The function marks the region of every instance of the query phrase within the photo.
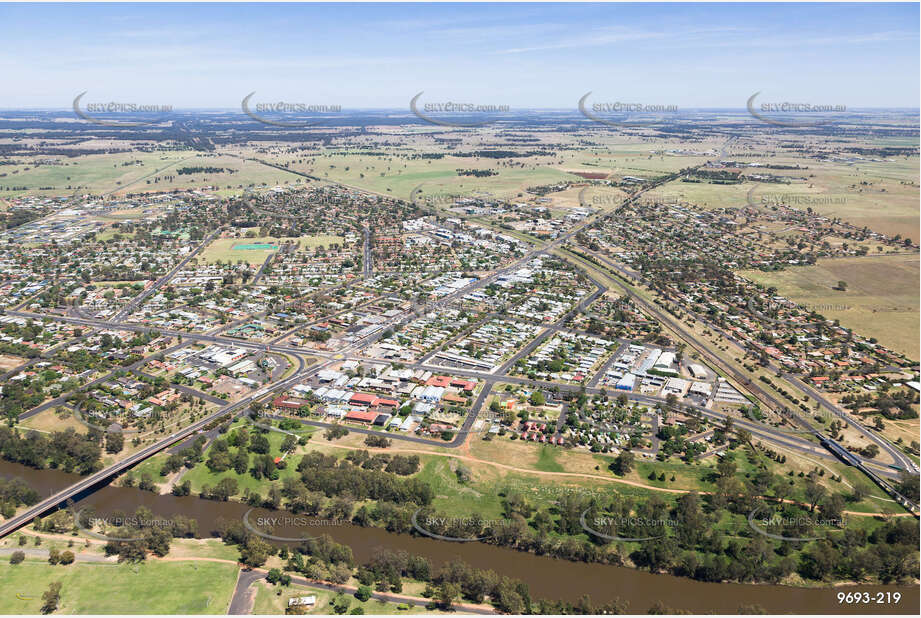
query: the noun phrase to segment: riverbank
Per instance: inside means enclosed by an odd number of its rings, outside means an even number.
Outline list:
[[[788,586],[701,582],[671,575],[656,574],[620,566],[571,562],[480,543],[451,543],[425,537],[391,533],[379,528],[364,528],[344,523],[317,531],[351,547],[357,563],[367,562],[379,547],[405,551],[428,558],[436,569],[449,560],[460,559],[475,568],[486,569],[524,581],[536,597],[575,601],[587,593],[595,603],[624,601],[631,612],[644,614],[657,599],[668,607],[700,613],[737,613],[741,606],[758,606],[772,613],[918,613],[919,586],[850,585],[848,591],[870,593],[899,592],[902,596],[898,605],[840,605],[836,597],[837,587],[797,588]],[[215,528],[218,520],[240,521],[250,507],[239,503],[210,501],[197,498],[155,494],[132,488],[106,486],[77,502],[76,508],[93,507],[98,514],[132,513],[141,505],[162,517],[181,515],[197,519],[202,535]],[[21,476],[44,495],[73,482],[73,475],[51,470],[38,471],[3,462],[0,472],[8,476]],[[222,559],[234,561],[236,549],[214,541],[202,541],[198,553],[206,552]],[[177,557],[191,557],[185,543],[176,541],[169,555]]]

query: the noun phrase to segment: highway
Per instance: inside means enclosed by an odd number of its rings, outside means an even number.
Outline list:
[[[255,391],[238,402],[224,405],[211,415],[150,445],[39,503],[0,525],[0,539],[69,499],[100,484],[149,457],[193,435],[215,420],[242,410],[251,403],[287,389],[324,368],[347,359],[363,362],[371,360],[388,361],[350,353],[365,349],[378,340],[384,329],[366,339],[354,342],[335,352],[307,350],[273,341],[268,343],[246,341],[217,334],[191,333],[125,323],[124,319],[148,297],[162,287],[198,254],[221,230],[215,230],[192,252],[163,277],[133,299],[109,321],[92,318],[41,314],[19,311],[5,311],[8,315],[109,329],[118,329],[135,332],[156,332],[196,342],[230,345],[255,352],[283,353],[296,358],[299,365],[290,377]],[[533,380],[505,375],[518,360],[527,356],[548,337],[561,330],[575,313],[584,310],[608,289],[582,268],[596,289],[516,353],[495,372],[443,367],[422,362],[405,364],[408,368],[429,370],[477,379],[482,385],[462,425],[450,442],[350,426],[350,431],[440,447],[456,448],[464,444],[496,383],[502,382],[572,393],[599,394],[598,382],[611,361],[606,362],[591,379],[588,386]],[[608,211],[588,218],[548,243],[531,248],[505,266],[432,303],[428,310],[446,306],[505,275],[514,272],[532,259],[558,248],[595,221],[612,215],[615,211]],[[710,362],[732,376],[770,406],[779,409],[783,404],[751,381],[748,377],[699,344],[665,312],[633,293],[627,285],[622,288],[640,306],[675,331]],[[784,448],[828,460],[836,459],[828,450],[811,440],[747,419],[733,418],[734,424],[750,432],[753,436]],[[370,231],[366,225],[364,247],[364,275],[369,278],[373,273],[370,258]],[[650,406],[664,405],[666,399],[630,392],[631,400]],[[722,421],[728,416],[705,407],[683,404],[685,408],[692,408],[706,418]],[[66,395],[24,413],[25,418],[63,402]],[[416,315],[410,311],[392,319],[387,326],[394,327],[412,320]],[[605,258],[594,256],[610,270],[624,276],[630,276]],[[303,424],[320,427],[332,427],[332,423],[299,418]],[[304,354],[325,360],[307,369]],[[883,469],[871,473],[891,478],[898,474],[891,470]],[[866,464],[879,465],[873,461],[857,457],[860,466],[867,473]],[[626,197],[625,204],[637,199],[648,188]],[[110,373],[82,387],[86,388],[112,377]],[[148,359],[143,359],[128,369],[138,371]],[[196,396],[201,396],[196,390],[188,389]],[[268,418],[281,418],[268,413]],[[883,449],[890,454],[891,446]]]
[[[165,334],[180,335],[189,340],[233,345],[254,351],[264,351],[281,352],[293,355],[305,354],[327,359],[325,366],[337,358],[362,361],[375,360],[385,362],[387,360],[346,354],[347,350],[336,353],[303,350],[299,348],[245,341],[219,336],[169,331],[142,326],[126,324],[119,324],[93,319],[58,316],[43,316],[55,320],[102,328],[119,328],[144,332],[155,331]],[[580,386],[538,381],[462,368],[450,368],[422,363],[409,364],[409,368],[451,373],[484,381],[489,388],[498,381],[531,385],[549,389],[556,387],[561,390],[579,391]],[[757,437],[797,450],[829,459],[833,458],[829,453],[815,443],[759,423],[734,419]],[[461,444],[476,420],[482,401],[477,401],[474,405],[454,441],[449,443],[412,436],[402,436],[397,439],[448,447],[455,447]],[[632,393],[630,399],[651,405],[664,404],[665,399]],[[721,420],[727,417],[703,407],[697,409],[706,416]],[[485,285],[491,277],[482,279],[459,291],[455,295],[466,294],[471,286]],[[21,312],[7,312],[24,317],[42,318],[40,314]],[[520,358],[524,356],[524,351],[520,351],[506,364],[509,368]],[[548,328],[548,332],[562,328],[562,319]],[[309,424],[321,427],[328,427],[332,424],[310,420]],[[893,479],[896,475],[895,471],[888,470],[881,473]],[[365,347],[371,342],[360,342],[348,348]],[[589,394],[599,393],[601,389],[589,388],[585,390]],[[306,377],[296,372],[289,380]],[[271,386],[272,391],[281,389],[282,383]],[[388,438],[397,434],[382,432]],[[481,400],[488,389],[484,388],[480,396]],[[359,433],[375,433],[369,429]],[[518,266],[512,265],[503,270],[509,270]],[[44,409],[55,403],[47,402]],[[536,340],[531,342],[536,347]],[[93,382],[102,381],[105,377]]]
[[[168,331],[149,327],[126,324],[119,324],[93,319],[58,316],[44,316],[54,320],[102,328],[119,328],[143,332],[150,331],[183,336],[186,340],[233,345],[254,351],[282,352],[298,357],[303,354],[327,359],[323,367],[335,361],[348,360],[390,362],[385,359],[348,354],[348,349],[368,346],[370,342],[358,342],[337,353],[304,350],[299,348],[239,340],[220,336]],[[484,381],[488,387],[499,381],[537,386],[542,388],[574,391],[581,390],[581,386],[539,381],[461,368],[450,368],[424,363],[407,364],[411,369],[421,369],[473,378]],[[802,437],[792,436],[787,432],[757,422],[734,419],[736,423],[742,425],[754,435],[766,440],[813,455],[832,459],[833,457],[819,445]],[[447,447],[459,446],[473,425],[480,409],[476,402],[454,440],[450,443],[411,436],[402,436],[398,439]],[[651,405],[664,404],[666,399],[633,393],[630,399]],[[706,416],[721,420],[727,417],[706,408],[696,408]],[[44,317],[39,314],[20,312],[7,312],[14,315],[37,318]],[[312,420],[309,424],[327,428],[333,424]],[[885,476],[896,479],[897,473],[893,470],[880,471]],[[520,350],[507,365],[512,367],[516,359],[524,356]],[[589,394],[599,393],[604,389],[588,388],[584,390]],[[550,326],[548,330],[562,328],[562,320]],[[273,391],[283,388],[283,383],[270,386]],[[297,372],[289,380],[306,377]],[[485,278],[470,285],[484,285]],[[386,432],[378,432],[387,437],[397,435]],[[466,294],[467,287],[455,294]],[[44,406],[55,405],[48,401]],[[311,372],[320,368],[316,365]],[[367,434],[375,431],[368,429]],[[873,463],[871,459],[864,462]]]
[[[753,381],[736,366],[726,362],[712,352],[706,345],[702,345],[666,312],[636,294],[626,285],[621,285],[622,289],[641,307],[675,332],[691,347],[699,352],[709,363],[725,372],[770,408],[778,412],[784,409],[791,409]],[[898,474],[891,471],[887,468],[876,469],[877,462],[853,454],[856,467],[901,504],[909,508],[914,512],[918,510],[918,506],[897,492],[895,488],[888,479],[898,478]],[[848,418],[839,410],[819,396],[819,402],[850,424],[874,442],[897,463],[908,462],[902,466],[912,474],[918,469],[907,457],[886,441],[874,435],[858,423]],[[832,440],[815,429],[794,411],[790,415],[806,430],[818,440]],[[592,256],[622,277],[630,278],[631,274],[604,257],[593,253]],[[778,443],[789,442],[777,437],[772,440]],[[784,432],[788,437],[790,432]]]
[[[776,374],[779,370],[783,377],[812,397],[824,408],[852,427],[866,438],[879,446],[881,450],[890,456],[895,464],[912,473],[917,473],[917,467],[907,455],[871,430],[849,416],[797,376],[781,370],[769,362],[766,368]],[[812,426],[787,404],[779,400],[756,384],[738,368],[725,363],[705,347],[694,345],[695,349],[701,352],[714,364],[731,373],[738,382],[754,393],[764,395],[758,398],[771,402],[776,411],[786,408],[792,410],[791,414],[804,429],[822,437]],[[636,302],[658,319],[683,336],[688,343],[693,345],[691,337],[673,317],[653,304],[646,301],[630,290],[627,286],[623,286],[624,291]],[[747,353],[746,347],[731,334],[708,321],[705,317],[686,309],[697,319],[732,343],[741,354]],[[594,258],[626,279],[639,278],[636,273],[600,254],[588,251]]]

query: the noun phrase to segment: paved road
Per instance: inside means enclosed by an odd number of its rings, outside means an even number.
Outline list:
[[[240,573],[228,613],[228,615],[249,615],[252,610],[252,593],[250,589],[255,582],[265,579],[266,573],[261,570],[244,570]],[[310,588],[351,595],[356,591],[355,587],[318,582],[294,575],[292,579],[292,583]],[[371,598],[385,602],[422,607],[427,606],[430,600],[395,594],[372,592]],[[455,612],[459,614],[494,615],[497,611],[461,603],[454,605]],[[294,596],[292,591],[291,593],[282,596]]]
[[[260,343],[240,341],[215,335],[204,335],[167,331],[147,327],[116,324],[100,320],[89,320],[59,316],[49,316],[50,319],[105,328],[118,328],[142,331],[155,331],[165,334],[181,335],[187,339],[235,345],[257,351],[269,347],[274,351],[285,352],[295,355],[304,353],[303,350],[285,346],[270,346]],[[454,374],[483,380],[490,384],[498,380],[513,383],[529,384],[549,388],[557,387],[563,390],[581,388],[576,385],[562,385],[558,383],[537,381],[509,376],[499,376],[479,371],[459,368],[448,369],[439,366],[417,363],[408,365],[412,369],[425,369],[442,373],[448,371]],[[812,454],[822,457],[824,449],[816,450],[816,444],[760,424],[745,427],[763,439],[774,441],[787,446],[798,444],[799,450],[807,450]],[[336,355],[341,359],[364,360],[385,360],[354,356],[309,351],[309,355],[333,359]],[[664,402],[664,399],[636,394],[632,394],[631,399],[653,405]],[[469,417],[457,438],[462,438],[476,419]],[[26,317],[40,317],[39,314],[29,314],[21,312],[7,312]],[[892,478],[897,478],[897,473],[890,471],[881,473]],[[712,415],[717,414],[705,408],[698,408]],[[453,443],[441,443],[442,446],[453,446]],[[271,390],[276,390],[281,385],[274,385]],[[592,395],[596,389],[587,389]],[[421,441],[426,439],[407,436]],[[55,402],[49,402],[46,406],[50,407]],[[317,426],[331,426],[321,423]],[[717,415],[719,419],[726,415]],[[394,434],[385,433],[388,437]]]
[[[363,228],[363,233],[364,237],[363,244],[363,275],[366,280],[373,277],[372,253],[369,223],[364,223]]]
[[[265,270],[272,261],[275,255],[276,254],[272,253],[267,256],[257,272],[253,278],[249,283],[249,285],[256,285],[259,281],[263,275]]]
[[[332,360],[355,360],[359,361],[376,360],[386,362],[386,360],[339,353],[326,353],[314,351],[305,351],[297,348],[236,340],[215,335],[203,335],[169,331],[147,327],[122,324],[114,324],[100,320],[89,320],[59,316],[47,316],[53,320],[106,328],[119,328],[143,332],[154,331],[164,334],[182,335],[185,339],[233,345],[256,351],[268,348],[276,352],[285,352],[292,355],[304,354]],[[491,385],[498,381],[532,385],[550,389],[555,387],[561,390],[579,390],[580,386],[533,380],[509,376],[500,376],[480,371],[460,368],[448,368],[420,363],[406,365],[413,369],[424,369],[442,373],[449,372],[456,375],[474,378]],[[825,449],[812,442],[758,423],[742,421],[752,433],[762,439],[817,456],[834,459]],[[459,446],[477,418],[473,413],[479,410],[474,405],[455,441],[438,444],[449,447]],[[663,404],[665,399],[633,393],[629,396],[633,400],[651,405]],[[726,416],[698,406],[697,410],[714,418],[724,419]],[[898,479],[898,473],[891,470],[881,470],[880,475]],[[42,317],[37,314],[29,314],[21,312],[6,312],[25,317]],[[321,427],[330,427],[330,423],[311,421]],[[297,371],[288,381],[305,376]],[[601,390],[589,388],[585,391],[591,395]],[[413,441],[426,439],[413,436],[405,436]],[[396,434],[378,431],[389,438]],[[277,390],[284,385],[272,385],[271,390]],[[317,370],[329,363],[324,363],[313,368]],[[375,430],[365,430],[358,433],[373,432]],[[22,416],[31,415],[32,410]],[[55,405],[51,401],[46,406]],[[871,459],[864,462],[873,463]]]
[[[195,434],[213,421],[247,406],[253,401],[264,395],[266,389],[262,389],[235,403],[227,405],[214,413],[168,436],[124,459],[80,480],[74,484],[31,507],[19,515],[0,524],[0,538],[29,523],[33,518],[41,515],[80,493],[96,486],[175,443]],[[301,378],[296,371],[295,374],[275,386],[285,388]],[[324,365],[317,365],[307,372],[317,371]],[[301,370],[304,370],[304,361],[298,357],[301,363]]]
[[[201,243],[172,269],[166,274],[158,280],[150,287],[143,291],[133,299],[121,310],[113,316],[113,322],[119,322],[129,315],[141,303],[152,294],[158,290],[170,280],[196,256],[220,233],[222,228],[218,228],[205,237]]]
[[[236,585],[227,613],[229,615],[248,615],[252,613],[253,606],[254,602],[255,592],[251,587],[255,582],[266,578],[266,573],[259,571],[246,569],[242,569],[239,573]]]
[[[591,379],[588,384],[589,387],[595,388],[600,383],[607,373],[610,368],[629,346],[629,342],[623,342],[603,364],[602,366]]]
[[[795,375],[782,371],[783,377],[811,396],[825,409],[837,416],[879,447],[892,458],[894,463],[911,472],[917,472],[918,468],[911,459],[896,447],[846,414],[822,395]],[[709,351],[701,347],[693,346],[700,351],[714,364],[732,373],[735,378],[749,390],[759,392],[768,401],[772,402],[776,410],[785,408],[792,409],[786,403],[779,400],[756,384],[737,368],[723,362]],[[679,324],[666,313],[624,287],[625,291],[648,311],[673,329],[685,335],[686,340],[691,343],[690,337]],[[712,324],[703,316],[694,314],[700,321],[732,343],[740,353],[747,353],[746,347],[731,334],[717,326]],[[600,254],[592,253],[593,257],[623,276],[628,278],[637,278],[638,274]],[[793,416],[800,421],[800,425],[819,435],[806,420],[801,418],[794,409]],[[766,369],[775,373],[780,369],[769,362]]]
[[[106,381],[114,378],[119,371],[127,371],[132,372],[146,364],[150,359],[144,358],[126,367],[118,367],[110,371],[104,375],[87,383],[77,390],[84,391]],[[29,410],[24,412],[19,415],[19,420],[27,419],[49,409],[66,403],[67,399],[77,392],[77,391],[70,391]],[[165,354],[180,348],[185,344],[178,344],[165,349],[161,353]]]
[[[40,362],[46,361],[57,351],[62,347],[79,340],[75,338],[70,338],[56,344],[41,352],[39,356],[30,359],[26,362],[9,370],[0,376],[0,383],[4,382],[8,379],[36,364]]]
[[[185,385],[168,382],[166,388],[173,389],[196,398],[202,399],[220,406],[228,405],[228,401],[198,390]],[[152,380],[157,378],[138,369],[131,371],[136,375]]]
[[[238,410],[273,391],[281,390],[331,364],[335,358],[343,359],[347,352],[366,346],[380,338],[380,334],[352,344],[332,355],[282,346],[236,340],[213,334],[192,334],[118,323],[136,306],[165,283],[201,250],[221,230],[215,230],[196,250],[150,288],[134,299],[109,322],[94,319],[39,315],[7,311],[8,315],[43,318],[90,326],[147,332],[151,331],[179,335],[190,340],[228,344],[252,350],[278,352],[295,355],[301,366],[287,379],[258,391],[236,403],[227,405],[208,417],[75,484],[69,488],[49,498],[0,526],[0,538],[78,493],[88,489],[150,456],[194,434],[213,420]],[[496,380],[562,390],[582,390],[581,386],[528,380],[470,370],[450,369],[451,373],[473,377],[483,381],[484,385],[456,437],[448,443],[360,428],[349,428],[359,433],[382,434],[387,437],[456,448],[464,442]],[[450,303],[510,272],[516,270],[533,258],[547,253],[574,236],[598,217],[591,217],[542,247],[533,248],[506,266],[435,302],[435,308]],[[735,419],[755,436],[821,457],[834,458],[826,451],[812,442],[764,426]],[[576,310],[584,310],[606,288],[589,275],[597,290],[546,332],[557,332]],[[305,352],[328,360],[305,372],[305,362],[299,354]],[[662,399],[632,393],[631,399],[653,405],[662,404]],[[703,416],[721,419],[727,417],[705,408],[695,407]],[[446,368],[416,363],[409,367],[444,372]],[[409,312],[397,318],[392,326],[404,323],[416,317]],[[525,348],[503,367],[503,371],[528,352]],[[644,190],[627,197],[625,204],[640,198]],[[306,424],[327,426],[331,424],[317,421],[301,420]],[[538,337],[528,345],[533,350],[542,338]],[[655,316],[660,311],[646,307]],[[640,305],[649,305],[640,299]],[[590,387],[586,392],[598,390]],[[90,384],[110,377],[106,376]]]

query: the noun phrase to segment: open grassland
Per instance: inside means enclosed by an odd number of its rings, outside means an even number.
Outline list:
[[[885,420],[885,435],[893,441],[901,439],[903,444],[909,444],[913,441],[917,441],[920,433],[921,435],[921,419],[915,417],[914,419],[898,420]],[[917,462],[917,457],[912,458]]]
[[[748,204],[760,206],[782,203],[804,210],[808,208],[825,216],[838,217],[851,224],[891,236],[900,235],[918,242],[919,210],[918,157],[896,157],[886,161],[851,163],[784,156],[772,156],[757,160],[774,165],[801,166],[799,170],[764,170],[774,175],[803,179],[785,183],[761,183],[750,181],[730,185],[686,182],[678,178],[647,193],[647,198],[655,198],[667,203],[684,202],[704,208],[740,207]],[[748,168],[749,175],[758,171]]]
[[[269,255],[273,254],[286,242],[296,243],[300,250],[311,249],[317,247],[328,247],[333,244],[340,244],[344,241],[341,236],[327,235],[310,236],[283,238],[263,237],[245,238],[217,238],[203,252],[201,258],[205,263],[213,263],[218,261],[235,263],[240,260],[255,265],[261,265]],[[266,248],[245,248],[255,246],[266,244]]]
[[[919,327],[918,316],[921,305],[919,301],[919,258],[916,254],[821,260],[815,265],[770,272],[743,271],[739,274],[764,285],[776,287],[780,294],[798,303],[814,308],[826,317],[840,320],[841,324],[867,336],[874,337],[881,343],[916,360],[919,358]],[[842,292],[832,289],[840,281],[847,282],[847,290]]]
[[[52,567],[46,562],[31,559],[13,567],[5,560],[0,563],[0,614],[39,614],[42,603],[41,596],[51,582],[60,581],[62,585],[58,614],[226,614],[236,581],[238,567],[233,564],[206,562],[168,562],[150,561],[135,565],[77,563],[67,566]]]
[[[106,242],[112,240],[117,236],[122,240],[134,239],[135,233],[126,233],[114,227],[110,227],[104,231],[96,233],[96,240],[100,242]],[[98,285],[100,282],[93,282]]]
[[[684,148],[704,153],[708,148],[718,149],[719,145],[716,141],[708,145],[659,142],[624,143],[610,144],[605,148],[563,153],[565,162],[561,167],[567,171],[585,173],[607,173],[611,178],[619,180],[625,176],[631,176],[650,179],[676,172],[681,169],[703,164],[707,160],[706,156],[673,154],[666,151]]]
[[[171,541],[169,559],[196,558],[206,558],[235,561],[240,558],[240,551],[235,545],[226,544],[219,539],[207,538],[175,538]]]
[[[22,421],[19,426],[25,429],[30,429],[45,432],[60,431],[64,431],[72,428],[78,433],[84,434],[88,432],[86,425],[79,422],[70,409],[64,408],[64,412],[59,415],[53,407]]]
[[[167,191],[210,187],[230,195],[242,193],[246,187],[302,184],[308,181],[295,174],[229,155],[186,151],[182,152],[138,152],[128,153],[97,154],[76,156],[72,158],[60,157],[57,164],[36,164],[26,158],[18,165],[5,166],[0,177],[0,195],[8,197],[23,195],[64,195],[74,193],[111,193],[116,195],[128,193]],[[177,171],[184,168],[214,168],[220,171],[198,171],[182,174]]]
[[[510,199],[520,195],[528,187],[582,179],[555,168],[562,160],[554,155],[542,155],[509,159],[498,159],[482,157],[462,157],[449,154],[440,158],[418,158],[418,155],[434,152],[433,147],[426,148],[417,138],[402,136],[409,143],[403,148],[393,148],[393,155],[362,152],[356,149],[325,150],[307,155],[295,156],[290,154],[258,152],[244,149],[234,151],[241,156],[257,158],[274,165],[282,165],[293,171],[305,173],[324,181],[335,182],[392,197],[408,199],[415,188],[423,184],[425,192],[446,191],[460,195],[480,194]],[[498,174],[486,177],[464,176],[457,174],[460,169],[481,171],[490,170]]]
[[[821,199],[812,206],[815,211],[826,215],[840,217],[853,224],[892,236],[899,234],[918,243],[919,212],[918,157],[894,157],[889,160],[877,162],[866,161],[852,164],[840,162],[806,161],[808,182],[802,187],[787,186],[786,190],[802,193],[813,192],[819,197],[833,198],[824,203]],[[755,190],[779,193],[785,189],[762,185]]]
[[[627,176],[653,178],[704,162],[707,158],[700,156],[680,156],[664,152],[669,149],[692,148],[699,151],[719,147],[717,140],[707,144],[654,143],[627,138],[612,139],[607,136],[593,136],[592,140],[603,145],[589,151],[560,150],[534,156],[493,158],[446,155],[441,158],[424,158],[417,156],[433,152],[444,153],[444,149],[433,144],[427,137],[402,135],[403,147],[393,149],[394,154],[363,153],[353,149],[325,150],[309,155],[295,156],[285,153],[255,153],[245,150],[237,151],[241,156],[254,156],[268,162],[317,177],[389,196],[407,199],[417,187],[425,194],[475,195],[508,199],[526,198],[526,188],[569,181],[580,184],[585,179],[576,173],[605,174],[617,179]],[[488,129],[476,135],[463,137],[465,151],[494,148],[496,143],[490,139]],[[496,172],[488,177],[464,176],[457,174],[460,169]],[[507,148],[523,152],[536,148],[543,140],[531,145],[516,145]],[[548,143],[567,142],[572,136],[554,134]],[[551,195],[556,206],[576,206],[576,199],[557,203],[557,195]]]
[[[679,179],[664,184],[646,193],[643,201],[658,201],[669,204],[689,204],[706,209],[727,208],[745,207],[747,193],[755,184],[745,183],[730,185],[711,184],[705,182],[695,183],[685,182]]]
[[[566,449],[497,437],[488,441],[474,434],[463,448],[449,450],[394,440],[385,452],[420,455],[422,467],[417,477],[432,485],[436,495],[433,505],[438,511],[494,518],[502,517],[501,494],[513,491],[533,497],[535,506],[549,506],[562,495],[569,493],[617,492],[644,500],[654,493],[666,500],[688,491],[710,492],[716,489],[715,474],[718,458],[711,456],[689,464],[673,457],[665,462],[637,456],[635,469],[620,478],[607,469],[614,457],[610,454],[594,454],[582,449]],[[901,512],[900,508],[860,473],[837,462],[771,446],[787,457],[785,464],[780,464],[761,454],[756,459],[778,476],[792,481],[790,498],[806,502],[803,475],[818,468],[825,471],[819,480],[829,491],[849,495],[857,481],[870,487],[870,497],[859,503],[848,502],[847,509],[864,512]],[[342,457],[354,448],[377,452],[381,449],[368,449],[363,443],[364,437],[354,433],[329,443],[318,435],[304,448]],[[734,456],[740,475],[755,475],[758,469],[740,449]],[[469,475],[470,480],[464,483],[459,477]],[[832,479],[838,475],[844,476],[841,482]],[[665,480],[657,480],[664,473]],[[649,478],[654,471],[656,479]]]
[[[220,191],[225,195],[240,195],[247,187],[256,186],[298,185],[308,183],[306,179],[295,174],[267,166],[255,161],[242,159],[228,154],[198,153],[166,173],[133,186],[132,191],[163,191],[179,189],[199,189],[205,187]],[[178,169],[189,173],[178,174]],[[197,168],[206,168],[201,171],[193,171]]]
[[[4,166],[5,176],[0,177],[0,194],[9,197],[23,195],[64,195],[74,193],[104,193],[132,187],[152,175],[176,173],[169,171],[182,161],[195,157],[191,153],[185,152],[121,153],[84,155],[71,158],[58,157],[59,164],[47,164],[37,165],[26,158],[20,165]]]
[[[571,175],[530,159],[540,159],[536,157],[522,159],[522,167],[500,165],[493,159],[477,159],[447,156],[439,160],[423,160],[391,161],[385,158],[359,155],[347,155],[320,159],[315,162],[314,173],[320,178],[366,189],[378,193],[404,199],[410,198],[414,189],[420,187],[423,194],[436,193],[448,193],[452,195],[479,195],[511,199],[522,195],[528,187],[580,180],[577,176]],[[484,170],[496,171],[497,175],[486,177],[462,176],[457,173],[457,169]]]

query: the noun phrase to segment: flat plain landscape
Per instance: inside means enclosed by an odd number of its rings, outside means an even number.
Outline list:
[[[917,255],[894,255],[820,260],[816,265],[769,272],[753,270],[743,271],[739,274],[764,285],[775,287],[780,294],[831,319],[837,319],[844,325],[875,338],[885,345],[915,358],[919,358],[918,318],[919,312],[919,263]],[[843,280],[847,285],[844,291],[834,289]]]

